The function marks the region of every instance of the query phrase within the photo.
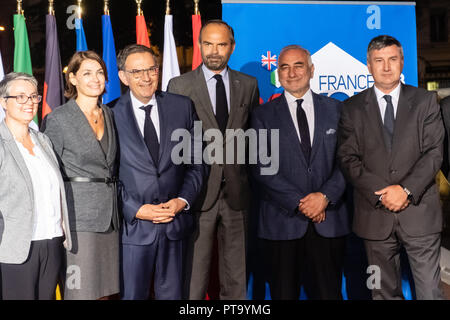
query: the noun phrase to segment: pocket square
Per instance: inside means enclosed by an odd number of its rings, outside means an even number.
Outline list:
[[[327,130],[326,133],[328,135],[337,133],[336,132],[336,130],[332,128],[331,128]]]

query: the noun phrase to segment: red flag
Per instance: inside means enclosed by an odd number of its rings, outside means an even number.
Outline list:
[[[192,70],[196,69],[202,62],[202,59],[198,42],[201,26],[201,18],[200,14],[196,14],[198,15],[192,15],[193,40],[193,53],[192,66]]]
[[[150,48],[150,43],[146,25],[145,18],[143,15],[137,15],[136,18],[136,32],[137,42],[135,43],[140,44],[146,46]]]

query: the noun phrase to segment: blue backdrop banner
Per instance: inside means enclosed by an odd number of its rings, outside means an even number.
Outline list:
[[[398,39],[403,46],[405,65],[401,79],[406,83],[417,87],[417,52],[415,6],[415,2],[365,2],[343,1],[254,1],[222,0],[222,18],[235,29],[236,48],[229,63],[230,67],[258,78],[261,97],[265,103],[271,97],[282,92],[277,80],[276,63],[280,50],[285,46],[291,44],[298,44],[310,51],[315,68],[314,77],[311,81],[311,88],[315,92],[343,100],[373,85],[373,79],[366,68],[366,53],[368,44],[373,37],[383,34],[391,35]]]

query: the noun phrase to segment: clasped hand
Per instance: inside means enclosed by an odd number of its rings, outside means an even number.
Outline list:
[[[319,223],[324,221],[326,217],[325,210],[328,205],[328,200],[323,194],[319,192],[314,192],[316,193],[311,193],[306,196],[299,201],[298,210],[307,217],[313,221],[311,222]]]
[[[151,204],[146,204],[140,207],[136,215],[136,218],[144,220],[149,220],[156,224],[161,223],[166,223],[170,222],[174,219],[175,215],[185,208],[186,204],[182,199],[175,198],[166,202],[155,205]]]
[[[403,210],[409,206],[410,202],[406,193],[400,185],[391,185],[375,192],[375,195],[381,196],[380,200],[383,206],[387,209],[393,212],[398,212]]]

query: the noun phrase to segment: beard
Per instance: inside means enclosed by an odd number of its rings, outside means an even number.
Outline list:
[[[222,70],[226,67],[229,57],[225,56],[215,55],[209,55],[207,56],[202,56],[203,62],[208,69],[214,71],[218,71]]]

